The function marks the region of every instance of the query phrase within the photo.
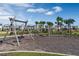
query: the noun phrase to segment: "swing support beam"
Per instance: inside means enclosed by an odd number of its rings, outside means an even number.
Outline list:
[[[8,18],[10,19],[11,22],[11,20],[16,22],[27,23],[29,21],[25,21],[17,20],[12,18]]]

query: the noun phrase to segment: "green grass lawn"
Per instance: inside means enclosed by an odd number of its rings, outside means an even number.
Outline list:
[[[30,52],[12,52],[10,53],[6,53],[0,54],[2,56],[63,56],[65,55],[57,54],[52,54],[46,53],[42,53]]]

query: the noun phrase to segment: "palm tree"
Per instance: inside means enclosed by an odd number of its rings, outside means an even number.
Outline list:
[[[48,31],[49,37],[50,39],[51,29],[53,25],[53,23],[51,22],[47,22],[48,27]]]
[[[58,31],[60,31],[61,27],[63,24],[63,18],[58,16],[56,19],[56,23],[55,21],[56,25],[57,23]]]
[[[38,31],[38,26],[39,22],[37,21],[35,22],[36,26],[36,30]]]
[[[40,26],[40,30],[42,33],[42,29],[44,29],[44,27],[45,21],[41,21],[39,22]]]
[[[65,22],[63,23],[67,24],[68,28],[68,31],[71,35],[71,24],[72,24],[76,21],[73,19],[68,19],[63,21]]]

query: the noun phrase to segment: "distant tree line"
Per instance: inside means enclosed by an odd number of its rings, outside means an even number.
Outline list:
[[[68,33],[70,33],[71,34],[71,31],[72,29],[71,29],[71,25],[73,25],[75,21],[74,19],[70,18],[69,19],[63,19],[62,17],[59,17],[59,16],[56,18],[56,21],[55,24],[57,26],[57,30],[58,32],[61,32],[66,30],[68,30]],[[39,22],[37,21],[35,23],[36,24],[36,29],[37,29],[37,31],[39,31],[42,32],[43,29],[44,29],[45,25],[47,25],[48,32],[50,36],[51,30],[54,25],[54,23],[49,21],[47,23],[46,21],[39,21]],[[73,28],[75,28],[74,25]],[[64,28],[62,28],[64,26]],[[65,26],[66,26],[66,27]]]

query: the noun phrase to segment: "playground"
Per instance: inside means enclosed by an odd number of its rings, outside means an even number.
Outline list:
[[[79,40],[79,38],[77,35],[76,37],[70,36],[62,36],[64,35],[60,36],[62,35],[58,36],[51,36],[49,40],[49,37],[44,37],[38,36],[36,37],[35,35],[34,39],[36,40],[32,40],[31,36],[30,38],[29,35],[25,35],[25,37],[21,39],[20,40],[20,46],[17,46],[17,40],[16,42],[15,38],[11,37],[13,38],[7,38],[7,40],[6,40],[2,43],[0,43],[0,49],[1,53],[3,51],[42,51],[51,52],[60,53],[74,55],[79,55],[79,46],[78,48],[79,44],[79,42],[78,44]]]
[[[41,52],[39,51],[50,52],[59,53],[73,55],[79,55],[79,46],[78,48],[79,44],[79,36],[77,35],[72,35],[72,34],[71,30],[68,31],[68,35],[67,33],[65,34],[62,33],[65,31],[65,30],[61,32],[62,29],[57,29],[59,30],[55,31],[56,33],[58,31],[59,34],[55,34],[54,32],[54,30],[52,35],[51,32],[52,32],[51,29],[52,23],[50,22],[47,23],[50,25],[48,28],[47,34],[42,32],[41,28],[39,31],[41,32],[36,32],[39,30],[37,29],[36,29],[34,34],[32,31],[32,29],[28,29],[27,26],[27,22],[29,21],[16,20],[15,16],[14,18],[9,18],[10,22],[9,30],[8,28],[4,33],[3,31],[3,35],[1,36],[4,36],[0,38],[0,52],[11,51],[37,51]],[[21,34],[18,35],[17,33],[16,26],[16,22],[23,23],[24,25],[24,27]],[[28,33],[26,34],[25,35],[26,29],[27,28]],[[42,33],[41,35],[39,34]],[[19,32],[21,32],[20,30]]]

